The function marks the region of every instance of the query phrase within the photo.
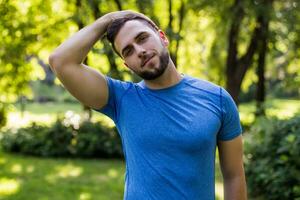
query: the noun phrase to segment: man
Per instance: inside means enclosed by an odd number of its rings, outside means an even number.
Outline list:
[[[211,200],[215,198],[214,183],[214,168],[216,146],[218,146],[220,160],[224,181],[224,195],[226,200],[246,200],[246,188],[242,157],[242,148],[241,129],[237,109],[230,95],[220,87],[208,82],[178,73],[167,51],[168,41],[165,35],[152,21],[142,14],[129,11],[120,11],[107,14],[98,19],[92,24],[84,28],[60,45],[49,58],[50,65],[57,76],[68,90],[82,103],[105,114],[114,120],[121,137],[126,161],[126,170],[124,200],[140,200],[144,199],[159,200]],[[82,63],[88,52],[99,39],[106,34],[115,51],[124,61],[125,65],[144,80],[138,83],[123,82],[105,76]]]

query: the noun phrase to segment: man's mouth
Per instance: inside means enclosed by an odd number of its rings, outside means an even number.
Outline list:
[[[156,55],[152,54],[154,55],[151,55],[143,61],[141,67],[143,67]]]

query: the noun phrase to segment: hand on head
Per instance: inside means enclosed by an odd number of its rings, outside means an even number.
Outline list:
[[[128,18],[126,17],[131,18],[132,16],[136,16],[142,18],[143,18],[147,21],[154,27],[158,30],[159,30],[159,29],[155,23],[148,17],[145,15],[141,13],[130,10],[122,10],[124,11],[119,11],[111,12],[105,15],[109,19],[110,23],[117,19],[124,18]]]

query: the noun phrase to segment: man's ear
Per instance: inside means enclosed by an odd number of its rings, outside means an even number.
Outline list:
[[[164,45],[167,46],[169,45],[169,41],[168,38],[167,38],[165,33],[161,30],[157,31],[159,32],[159,36],[161,39]]]

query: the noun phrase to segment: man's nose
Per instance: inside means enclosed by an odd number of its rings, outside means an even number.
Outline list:
[[[141,59],[141,57],[145,56],[146,52],[145,48],[144,48],[140,45],[135,45],[135,47],[138,57],[140,57]]]

